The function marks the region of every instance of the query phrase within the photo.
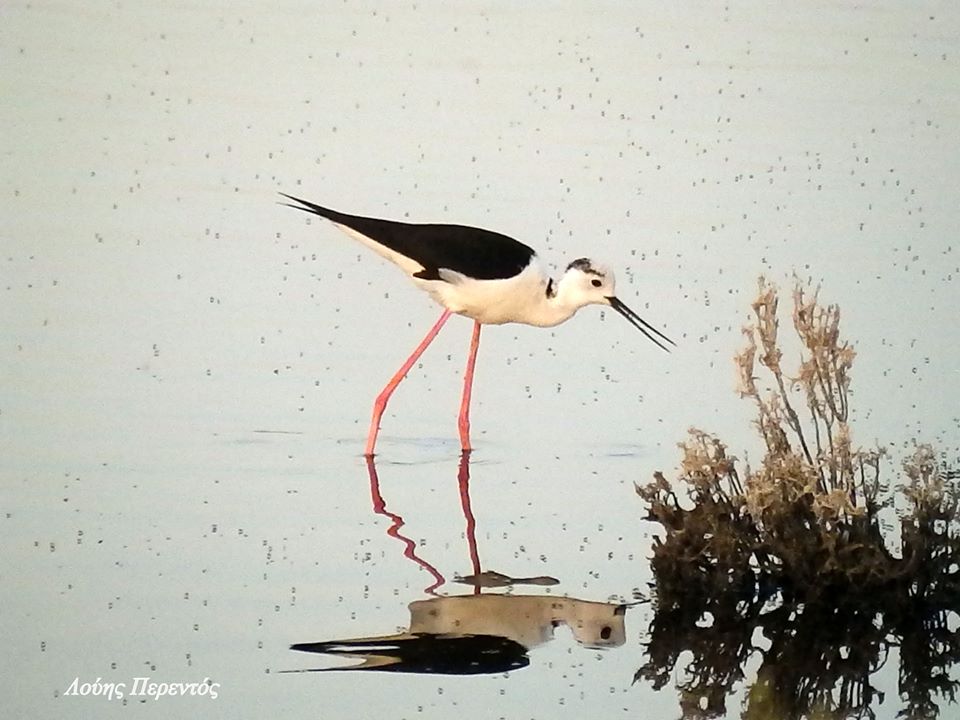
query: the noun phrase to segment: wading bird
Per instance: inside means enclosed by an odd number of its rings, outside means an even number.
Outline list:
[[[674,345],[673,341],[640,317],[615,296],[615,276],[610,269],[587,258],[574,259],[557,282],[543,274],[534,249],[510,237],[476,227],[442,224],[414,224],[345,214],[286,194],[280,193],[295,204],[284,203],[290,207],[320,216],[405,271],[417,286],[428,293],[445,309],[438,320],[376,398],[364,455],[373,456],[382,415],[391,395],[452,314],[460,314],[475,321],[465,374],[458,424],[463,452],[471,451],[469,410],[481,324],[521,323],[539,327],[551,327],[566,321],[585,305],[596,304],[612,307],[661,349],[668,350],[666,343]]]

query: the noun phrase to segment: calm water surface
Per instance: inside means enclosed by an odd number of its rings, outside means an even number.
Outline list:
[[[822,285],[823,298],[844,308],[844,330],[856,344],[854,429],[864,444],[929,440],[956,456],[960,391],[956,367],[957,225],[960,13],[948,3],[897,3],[784,10],[743,4],[536,6],[344,3],[323,7],[13,5],[3,14],[1,79],[8,100],[0,112],[0,398],[3,681],[10,717],[487,717],[680,716],[678,690],[636,682],[653,611],[635,601],[652,580],[646,559],[654,531],[633,488],[658,469],[675,476],[678,443],[691,425],[721,434],[736,453],[759,457],[748,408],[734,395],[731,359],[761,272],[788,288],[793,274]],[[615,314],[588,307],[560,328],[489,327],[481,343],[472,418],[477,449],[466,468],[456,443],[456,410],[471,322],[454,318],[390,403],[373,476],[361,455],[372,398],[439,313],[399,272],[331,228],[276,204],[279,189],[362,215],[483,225],[533,244],[554,267],[589,254],[616,268],[619,296],[679,343],[665,355]],[[289,650],[290,644],[447,631],[453,619],[493,633],[507,615],[531,618],[508,633],[530,645],[526,655],[507,643],[484,656],[524,666],[471,677],[377,672],[285,672],[344,666],[351,660]],[[559,582],[475,589],[454,580],[479,570]],[[135,683],[208,683],[205,696],[155,698],[133,693]],[[875,681],[887,691],[876,717],[897,716],[896,667],[891,660]],[[124,699],[71,695],[73,682],[124,685]],[[735,718],[760,660],[754,657],[726,707]],[[494,596],[508,596],[520,610],[503,611]]]

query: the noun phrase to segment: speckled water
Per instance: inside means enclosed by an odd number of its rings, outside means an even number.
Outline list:
[[[556,266],[589,254],[616,268],[621,298],[679,342],[666,356],[614,314],[589,307],[555,330],[507,326],[484,331],[475,386],[470,491],[477,556],[484,570],[560,579],[560,584],[522,591],[620,603],[646,587],[651,532],[632,484],[678,464],[677,443],[691,424],[723,435],[734,450],[753,448],[748,408],[735,397],[731,362],[760,272],[788,286],[793,273],[822,284],[824,299],[842,305],[845,331],[856,343],[854,428],[863,443],[929,440],[956,451],[960,388],[956,368],[960,152],[959,13],[951,4],[882,2],[867,6],[658,3],[340,3],[311,5],[14,4],[3,11],[0,122],[0,412],[2,685],[8,717],[493,717],[676,717],[677,694],[630,682],[642,662],[647,606],[628,610],[624,645],[602,651],[583,648],[562,628],[517,672],[470,678],[369,674],[279,674],[324,662],[287,650],[290,643],[396,632],[410,622],[407,606],[443,577],[438,594],[471,592],[449,580],[474,569],[459,483],[455,417],[470,322],[454,318],[392,400],[379,444],[378,491],[422,562],[407,557],[391,517],[378,512],[362,450],[373,395],[435,318],[438,311],[391,267],[331,228],[276,204],[279,189],[364,215],[482,225],[527,241]],[[129,692],[140,676],[157,683],[217,683],[217,695],[154,699]],[[124,700],[67,694],[73,680],[127,685]],[[893,670],[878,718],[898,711]]]

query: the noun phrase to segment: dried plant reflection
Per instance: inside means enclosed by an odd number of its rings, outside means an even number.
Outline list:
[[[948,674],[960,657],[957,612],[960,608],[960,546],[957,477],[928,445],[918,445],[902,466],[902,478],[890,488],[880,475],[888,465],[881,450],[856,447],[849,425],[850,370],[856,353],[839,335],[840,310],[798,286],[793,293],[793,327],[802,345],[802,360],[793,376],[784,371],[776,288],[761,279],[752,324],[744,330],[747,346],[736,357],[740,393],[756,405],[756,424],[766,452],[756,469],[736,459],[718,437],[692,428],[683,444],[680,477],[672,483],[659,473],[637,490],[664,531],[653,547],[655,614],[650,628],[649,659],[634,676],[660,688],[670,682],[681,653],[693,654],[678,683],[684,718],[724,716],[726,698],[743,678],[746,661],[759,656],[759,670],[744,699],[743,718],[872,717],[883,696],[871,682],[871,675],[886,663],[891,647],[899,647],[899,686],[903,718],[933,718],[939,714],[938,702],[955,700],[959,683]],[[884,531],[883,519],[899,516],[899,535]]]

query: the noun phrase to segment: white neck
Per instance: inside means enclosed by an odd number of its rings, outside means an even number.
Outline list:
[[[577,290],[573,283],[569,282],[569,275],[564,275],[557,281],[548,281],[552,293],[548,295],[544,286],[540,302],[531,309],[528,318],[523,321],[528,324],[543,327],[550,327],[558,325],[569,319],[582,307],[587,304]]]

